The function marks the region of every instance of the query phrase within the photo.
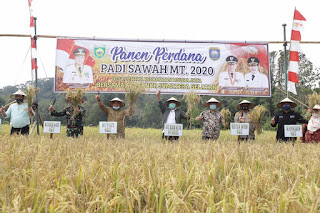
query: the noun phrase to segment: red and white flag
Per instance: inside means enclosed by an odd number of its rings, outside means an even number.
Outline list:
[[[38,69],[38,67],[36,63],[37,53],[37,51],[34,38],[35,34],[35,27],[34,22],[32,2],[34,0],[28,0],[29,9],[30,17],[30,27],[31,45],[31,61],[32,71],[33,73],[35,69]]]
[[[303,27],[305,19],[298,10],[295,9],[292,29],[290,47],[290,56],[288,69],[287,73],[288,78],[287,85],[287,90],[293,93],[293,94],[297,94],[295,83],[296,85],[299,81],[298,77],[299,65],[300,60],[299,59],[299,52],[301,53],[302,51],[300,45],[301,38],[301,34],[300,32]]]

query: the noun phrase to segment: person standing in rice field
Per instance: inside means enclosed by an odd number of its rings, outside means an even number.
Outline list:
[[[132,116],[134,113],[134,108],[133,104],[128,107],[130,108],[126,109],[122,109],[125,105],[124,101],[123,101],[117,97],[108,102],[109,107],[103,104],[101,100],[99,95],[96,95],[96,99],[98,100],[98,104],[100,108],[108,117],[108,121],[113,122],[117,122],[117,132],[116,137],[119,138],[125,138],[125,118],[128,117]],[[109,138],[110,136],[108,133],[107,137]]]
[[[297,139],[294,137],[285,137],[284,130],[284,125],[294,125],[298,123],[308,123],[308,121],[302,117],[299,113],[295,112],[291,109],[296,107],[298,105],[288,98],[285,98],[277,104],[278,109],[279,108],[280,108],[284,109],[278,112],[277,112],[275,116],[271,119],[271,126],[274,127],[278,126],[276,138],[279,142],[295,141]]]
[[[307,125],[307,129],[303,142],[307,143],[316,142],[314,143],[319,143],[320,141],[320,105],[316,105],[311,109],[313,110],[307,110],[311,113],[311,117],[308,123],[303,125]]]
[[[229,123],[225,123],[224,120],[223,116],[220,112],[216,110],[218,107],[222,106],[222,103],[217,100],[218,99],[212,98],[203,105],[209,108],[210,109],[200,113],[200,115],[196,118],[196,122],[197,121],[203,120],[203,125],[202,138],[203,140],[207,140],[211,139],[212,140],[216,140],[219,138],[220,134],[220,122],[225,128],[228,124]]]
[[[255,140],[255,133],[254,116],[253,112],[249,109],[252,109],[254,106],[250,101],[244,100],[237,105],[237,109],[241,110],[235,114],[234,118],[234,122],[237,123],[249,123],[249,135],[240,135],[238,138],[239,142],[241,140]]]
[[[173,97],[172,97],[169,99],[164,103],[162,101],[160,95],[161,94],[160,90],[156,93],[160,109],[163,116],[163,118],[162,123],[163,129],[165,124],[180,124],[182,123],[182,119],[187,119],[187,117],[185,114],[185,112],[180,109],[176,108],[179,107],[181,105],[180,101],[179,101]],[[173,141],[174,140],[178,140],[179,138],[179,136],[164,136],[164,132],[163,131],[162,138],[164,139]]]
[[[24,92],[19,89],[19,90],[10,96],[12,98],[16,100],[16,103],[11,104],[6,112],[4,106],[0,107],[0,112],[4,118],[10,118],[10,125],[12,126],[10,135],[17,134],[21,133],[21,135],[29,135],[29,132],[30,118],[34,116],[34,112],[32,109],[32,107],[28,107],[28,104],[23,102],[27,96]]]
[[[51,112],[51,116],[59,117],[66,116],[67,125],[66,129],[66,133],[68,137],[74,137],[78,138],[79,136],[83,134],[83,122],[85,114],[85,111],[83,107],[79,105],[80,106],[70,106],[65,108],[61,111],[57,111],[52,107],[54,106],[50,105],[49,110]],[[66,101],[70,103],[69,98],[66,94]],[[83,97],[82,99],[82,104],[83,102]]]

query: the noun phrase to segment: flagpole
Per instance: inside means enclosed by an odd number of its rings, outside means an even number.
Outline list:
[[[36,17],[32,17],[34,18],[34,23],[35,35],[34,37],[35,47],[37,50],[37,44],[36,23],[37,19]],[[39,116],[38,107],[36,111],[35,113],[36,113],[37,129],[37,133],[39,136]],[[35,69],[35,88],[38,88],[38,81],[37,66]],[[38,93],[36,93],[36,98],[35,102],[38,103]],[[37,56],[35,59],[35,63],[37,64]]]
[[[284,32],[284,44],[283,42],[284,50],[284,64],[285,80],[285,85],[286,97],[288,97],[287,82],[288,78],[287,73],[287,57],[286,48],[287,44],[286,37],[286,24],[281,25],[283,26]]]

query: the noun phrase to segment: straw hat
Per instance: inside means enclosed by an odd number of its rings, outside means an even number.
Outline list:
[[[289,103],[292,109],[293,108],[297,106],[297,104],[293,102],[293,101],[288,98],[286,98],[284,99],[277,104],[278,109],[279,108],[282,108],[284,103]]]
[[[311,109],[316,110],[320,110],[320,105],[316,105]]]
[[[242,109],[241,106],[243,104],[249,104],[249,109],[252,109],[254,106],[250,101],[245,100],[241,101],[237,106],[237,109],[241,110]]]
[[[166,106],[169,107],[169,102],[172,101],[176,102],[176,107],[180,106],[181,105],[180,100],[179,102],[176,98],[172,97],[168,99],[165,103]]]
[[[115,98],[113,98],[110,102],[109,100],[108,104],[111,108],[113,106],[113,102],[117,101],[121,103],[121,106],[119,107],[124,107],[125,105],[124,101],[123,101],[117,97]]]
[[[217,100],[218,99],[212,98],[210,99],[205,103],[204,102],[204,106],[209,107],[210,103],[216,103],[217,108],[218,107],[222,106],[222,103]]]
[[[15,95],[22,95],[24,100],[27,96],[23,91],[19,89],[19,90],[10,96],[10,98],[14,99],[15,97]]]

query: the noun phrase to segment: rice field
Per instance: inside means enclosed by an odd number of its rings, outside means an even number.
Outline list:
[[[320,190],[319,186],[320,166],[320,147],[316,144],[282,144],[275,142],[275,132],[264,132],[254,141],[244,142],[238,145],[236,136],[230,136],[230,131],[222,131],[219,141],[201,141],[201,130],[184,130],[184,136],[177,142],[172,143],[161,140],[161,130],[126,128],[126,139],[107,140],[105,135],[100,135],[97,127],[85,127],[85,135],[79,139],[66,138],[64,131],[50,139],[48,134],[29,137],[9,136],[10,126],[2,125],[0,132],[0,212],[319,212]]]

